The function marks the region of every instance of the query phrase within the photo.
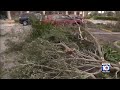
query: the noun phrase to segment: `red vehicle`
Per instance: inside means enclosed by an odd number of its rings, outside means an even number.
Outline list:
[[[76,25],[76,22],[81,25],[85,24],[84,23],[83,18],[77,17],[72,17],[68,15],[61,15],[55,14],[57,15],[49,15],[45,16],[43,20],[41,21],[44,23],[50,23],[54,25]]]

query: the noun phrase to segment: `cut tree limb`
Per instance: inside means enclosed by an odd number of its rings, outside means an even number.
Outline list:
[[[93,39],[97,48],[97,49],[99,53],[99,55],[102,61],[104,61],[104,56],[102,52],[101,47],[99,43],[95,37],[87,30],[86,29],[85,27],[84,31],[88,33]]]

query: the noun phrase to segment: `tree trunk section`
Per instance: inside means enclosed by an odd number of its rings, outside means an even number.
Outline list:
[[[68,11],[66,11],[65,14],[68,15]]]
[[[74,15],[77,15],[77,11],[74,11]]]
[[[47,12],[43,11],[43,15],[45,15],[45,13]]]
[[[10,21],[12,19],[11,16],[11,15],[10,11],[7,11],[7,17]]]

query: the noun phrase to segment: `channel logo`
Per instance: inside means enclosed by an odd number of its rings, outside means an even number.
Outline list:
[[[110,63],[102,63],[102,72],[110,72]]]

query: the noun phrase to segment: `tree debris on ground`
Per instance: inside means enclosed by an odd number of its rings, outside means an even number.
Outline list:
[[[101,70],[101,66],[103,62],[106,62],[111,63],[111,70],[115,74],[112,74],[111,78],[120,78],[120,65],[117,63],[112,63],[108,61],[105,60],[104,55],[102,48],[96,38],[85,28],[79,26],[71,27],[56,27],[49,25],[43,25],[38,23],[34,23],[33,26],[33,31],[31,35],[28,39],[25,40],[26,44],[25,44],[20,48],[23,48],[19,51],[14,50],[16,51],[14,52],[20,53],[19,54],[16,60],[20,63],[17,65],[11,69],[11,68],[7,70],[7,74],[8,72],[12,78],[23,79],[87,79],[92,78],[90,79],[105,78],[98,76],[102,73]],[[106,76],[105,76],[105,77],[109,78]]]

